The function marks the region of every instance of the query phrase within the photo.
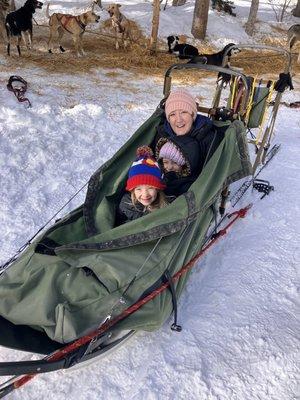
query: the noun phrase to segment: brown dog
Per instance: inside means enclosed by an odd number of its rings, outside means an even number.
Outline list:
[[[79,57],[85,54],[83,49],[82,42],[82,38],[88,23],[94,23],[99,21],[100,17],[93,12],[94,4],[91,11],[86,12],[78,16],[69,15],[67,14],[55,13],[50,16],[49,13],[49,3],[47,6],[46,14],[49,19],[50,36],[48,43],[48,49],[49,53],[52,53],[52,47],[53,37],[56,32],[58,32],[58,41],[61,52],[64,52],[65,50],[61,45],[61,40],[65,32],[67,32],[72,35],[77,56]]]
[[[131,38],[130,25],[129,20],[121,13],[119,9],[122,6],[119,4],[113,3],[115,4],[110,4],[106,9],[109,14],[111,18],[112,26],[114,30],[115,34],[115,46],[117,50],[118,50],[120,46],[119,44],[119,40],[121,40],[125,49],[127,48],[128,42]]]

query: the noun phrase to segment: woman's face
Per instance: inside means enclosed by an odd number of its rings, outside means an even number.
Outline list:
[[[141,186],[137,186],[134,190],[134,194],[138,202],[145,206],[149,206],[150,205],[156,200],[158,191],[157,189],[148,185],[139,185]]]
[[[186,134],[191,130],[193,123],[193,117],[189,112],[182,110],[178,110],[171,112],[168,117],[168,120],[170,124],[172,129],[177,136],[181,136]]]
[[[174,172],[178,173],[181,172],[182,168],[180,165],[173,161],[169,159],[163,158],[162,160],[163,168],[165,172]]]

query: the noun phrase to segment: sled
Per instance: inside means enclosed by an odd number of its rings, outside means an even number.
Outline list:
[[[166,207],[120,226],[115,227],[116,208],[124,190],[128,170],[134,158],[137,147],[152,142],[158,125],[164,120],[164,98],[153,114],[135,133],[114,156],[97,170],[90,179],[84,204],[57,221],[48,229],[35,238],[23,251],[0,275],[0,345],[14,349],[40,354],[49,354],[82,337],[121,313],[125,309],[148,295],[167,282],[169,287],[83,347],[62,359],[49,363],[43,361],[11,362],[0,363],[0,375],[15,375],[47,372],[86,362],[105,353],[126,340],[138,331],[155,331],[176,311],[176,304],[190,275],[189,270],[174,283],[171,278],[200,251],[207,239],[207,232],[214,223],[221,192],[233,182],[252,174],[252,166],[249,158],[245,124],[240,119],[221,121],[215,118],[214,123],[218,128],[226,129],[224,138],[190,189]],[[245,87],[245,100],[249,94],[247,78],[239,72],[219,67],[194,64],[176,64],[167,71],[165,78],[164,93],[166,98],[171,85],[171,73],[177,69],[197,69],[216,73],[223,72],[241,79]],[[246,106],[246,99],[241,108],[243,113]],[[173,325],[174,331],[178,326],[176,320]]]
[[[262,50],[266,50],[281,55],[283,59],[282,64],[282,72],[277,80],[266,78],[263,79],[254,75],[246,77],[248,84],[248,91],[245,90],[244,82],[238,77],[231,80],[229,85],[230,95],[226,106],[236,118],[240,118],[246,124],[249,138],[248,142],[254,145],[256,156],[253,165],[253,175],[260,164],[264,164],[267,152],[270,148],[274,134],[275,123],[283,92],[288,86],[293,90],[290,73],[291,71],[291,54],[288,50],[278,47],[263,45],[237,44],[228,48],[223,57],[222,66],[228,64],[227,55],[231,49],[237,47],[241,50],[245,49]],[[217,109],[220,105],[222,93],[226,87],[223,80],[219,78],[212,106],[212,110]],[[286,83],[280,84],[282,79],[286,79]],[[257,133],[253,134],[253,129],[257,129]],[[270,112],[268,112],[268,107],[272,107]]]

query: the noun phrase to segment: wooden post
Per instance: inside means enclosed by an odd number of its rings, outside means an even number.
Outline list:
[[[152,25],[152,29],[150,41],[150,54],[152,55],[156,54],[157,38],[158,34],[159,22],[160,4],[160,0],[153,0],[153,12]]]

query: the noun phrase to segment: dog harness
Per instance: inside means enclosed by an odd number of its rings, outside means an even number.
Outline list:
[[[124,33],[125,29],[125,28],[121,26],[121,23],[123,19],[123,17],[121,14],[120,17],[118,19],[113,16],[112,19],[112,24],[113,28],[117,28],[119,33]]]
[[[84,31],[85,31],[86,25],[82,23],[82,22],[78,16],[66,15],[62,15],[59,19],[60,22],[62,26],[65,30],[71,34],[73,33],[67,28],[68,23],[69,25],[70,20],[74,20],[75,19],[80,28]]]

